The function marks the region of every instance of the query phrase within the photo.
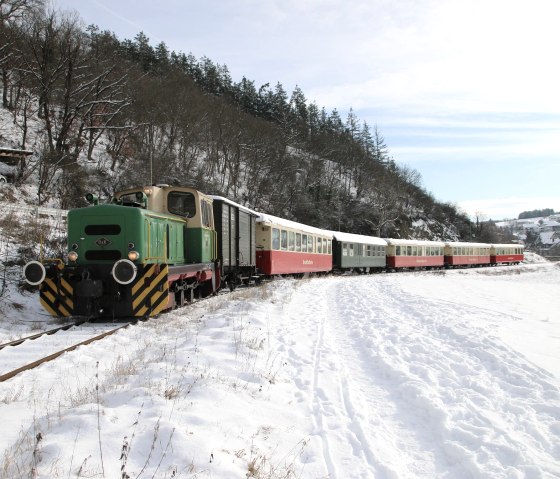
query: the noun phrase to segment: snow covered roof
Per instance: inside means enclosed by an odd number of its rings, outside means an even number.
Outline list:
[[[443,247],[446,243],[434,241],[420,240],[393,239],[384,238],[388,245],[405,245],[428,246],[438,246]]]
[[[333,237],[339,241],[346,242],[360,243],[364,244],[377,245],[381,245],[386,246],[387,242],[381,238],[369,236],[355,234],[342,232],[335,232],[330,232],[333,236]]]
[[[490,247],[490,244],[484,243],[463,242],[446,242],[445,244],[446,246],[455,247]]]
[[[496,248],[515,247],[519,247],[524,248],[524,245],[520,244],[512,243],[508,243],[510,244],[492,244],[489,246]]]
[[[320,235],[328,237],[332,239],[332,232],[324,230],[307,225],[288,220],[270,215],[262,213],[258,213],[259,217],[258,216],[257,221],[271,226],[276,226],[283,227],[306,232],[317,235]]]
[[[250,214],[257,216],[259,216],[259,213],[244,206],[224,197],[214,195],[210,195],[210,197],[214,200],[222,201],[229,204],[239,208],[241,210]]]

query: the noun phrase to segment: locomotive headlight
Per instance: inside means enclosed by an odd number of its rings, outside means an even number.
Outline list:
[[[138,260],[139,256],[139,254],[137,251],[131,250],[133,251],[129,251],[127,256],[130,261],[134,261]]]
[[[137,273],[137,268],[135,264],[131,261],[127,259],[121,259],[114,264],[112,271],[112,275],[116,282],[120,284],[125,285],[129,284],[135,280]]]
[[[23,273],[24,278],[27,283],[34,286],[38,285],[43,282],[46,276],[46,270],[44,266],[40,262],[36,261],[31,261],[24,266]]]
[[[75,251],[70,251],[67,256],[69,261],[73,262],[77,261],[78,257],[78,253]]]

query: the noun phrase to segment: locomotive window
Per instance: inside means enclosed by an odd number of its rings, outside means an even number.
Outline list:
[[[272,228],[272,249],[275,250],[280,250],[280,230],[276,228]]]
[[[195,216],[197,211],[195,197],[192,193],[188,192],[170,192],[167,199],[168,205],[168,211],[173,214],[179,215],[187,218],[191,218]]]
[[[210,204],[206,201],[202,201],[201,203],[202,217],[203,226],[210,227],[212,227],[212,208]]]
[[[295,233],[291,231],[289,233],[289,251],[295,251]]]
[[[281,249],[285,251],[288,249],[288,232],[283,230],[281,230]]]
[[[302,237],[302,246],[301,248],[302,252],[307,252],[307,235],[303,234]]]
[[[342,256],[348,256],[347,243],[342,243]]]
[[[123,206],[142,207],[142,204],[137,200],[136,196],[137,192],[133,192],[131,193],[125,194],[121,196],[117,199],[118,204],[122,204]]]
[[[87,225],[85,228],[85,234],[88,235],[98,236],[99,235],[116,235],[120,234],[121,230],[121,225]]]

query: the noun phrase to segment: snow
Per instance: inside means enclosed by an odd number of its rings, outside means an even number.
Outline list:
[[[301,231],[321,236],[331,238],[332,240],[332,233],[322,229],[289,220],[271,215],[259,212],[257,212],[258,216],[257,221],[258,222],[272,226],[288,228],[299,231]]]
[[[3,424],[1,477],[95,477],[218,478],[560,478],[560,266],[554,263],[536,262],[517,266],[439,272],[379,274],[276,281],[215,297],[122,330],[103,340],[78,349],[0,384],[0,412]],[[0,343],[54,325],[39,312],[36,295],[11,293],[11,299],[21,305],[17,310],[3,303]]]
[[[366,244],[386,246],[387,242],[381,238],[361,235],[349,233],[332,231],[334,232],[329,232],[335,239],[341,242],[350,242]]]
[[[211,195],[212,200],[218,200],[233,206],[245,212],[255,216],[261,215],[257,212],[246,207],[227,198],[220,196],[215,195]]]
[[[440,247],[446,246],[444,242],[437,241],[415,240],[403,239],[399,239],[385,238],[388,245],[406,245],[429,246],[442,246]]]

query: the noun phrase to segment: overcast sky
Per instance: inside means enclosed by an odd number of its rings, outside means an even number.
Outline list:
[[[289,93],[298,84],[308,99],[330,110],[337,108],[344,120],[351,106],[359,118],[379,127],[394,160],[420,171],[424,187],[440,201],[456,203],[469,213],[480,212],[494,219],[517,217],[521,211],[544,208],[560,209],[560,63],[557,56],[560,43],[560,0],[158,0],[53,0],[57,8],[77,10],[85,22],[114,32],[120,39],[132,39],[142,30],[154,45],[163,41],[172,50],[210,58],[213,62],[227,65],[235,82],[245,76],[259,85],[280,82]]]

